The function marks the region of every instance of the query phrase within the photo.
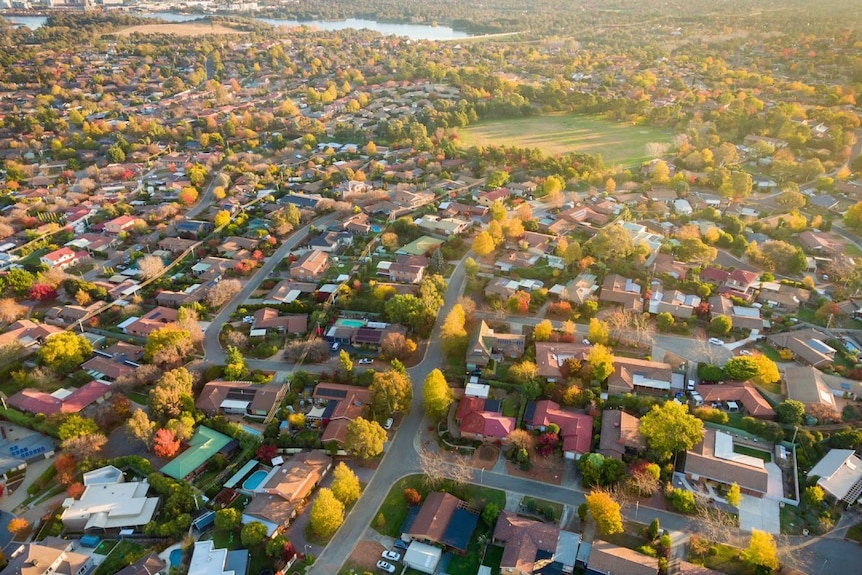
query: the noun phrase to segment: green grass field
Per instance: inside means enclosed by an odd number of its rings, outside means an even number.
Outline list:
[[[596,156],[601,155],[608,166],[619,164],[626,167],[638,165],[651,157],[647,154],[646,145],[652,142],[669,143],[672,135],[670,131],[608,120],[596,115],[564,114],[553,114],[535,117],[498,120],[483,122],[460,130],[459,134],[465,146],[504,145],[539,149],[546,154],[555,155],[570,152],[580,152]]]

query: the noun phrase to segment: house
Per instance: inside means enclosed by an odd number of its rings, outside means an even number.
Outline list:
[[[572,573],[580,543],[580,535],[562,530],[556,525],[537,521],[503,510],[498,516],[492,538],[492,543],[505,548],[499,570],[502,575],[530,575],[545,572],[541,569],[548,569],[548,573]]]
[[[649,302],[648,310],[650,314],[669,313],[675,318],[682,319],[690,319],[694,314],[696,309],[701,303],[701,298],[696,295],[683,293],[678,290],[672,290],[666,291],[661,284],[652,284],[652,290]]]
[[[521,289],[521,284],[517,281],[504,278],[496,278],[485,286],[485,297],[496,297],[499,299],[505,300],[513,296],[518,291]]]
[[[342,226],[345,231],[364,235],[370,233],[372,230],[372,225],[369,216],[362,212],[360,212],[351,216],[342,222]]]
[[[495,262],[495,268],[503,272],[507,272],[513,269],[533,267],[539,262],[540,256],[534,253],[518,251],[507,251],[501,258]]]
[[[346,434],[347,423],[363,415],[366,406],[371,404],[371,393],[367,388],[333,383],[320,383],[316,387],[312,396],[315,406],[306,416],[307,421],[319,421],[325,428],[321,440],[325,444],[331,440],[343,445]]]
[[[404,283],[417,284],[423,279],[426,270],[431,261],[425,255],[398,255],[395,261],[389,265],[387,270],[390,280]]]
[[[641,286],[636,283],[632,280],[621,276],[617,274],[609,274],[603,282],[599,297],[600,301],[620,304],[625,310],[640,312],[643,310],[643,300],[641,294]]]
[[[54,537],[48,537],[39,542],[21,544],[16,548],[13,542],[11,553],[8,564],[0,573],[0,575],[85,575],[93,569],[94,564],[91,555],[72,552],[73,541]]]
[[[756,300],[764,305],[782,312],[793,313],[797,311],[800,307],[809,301],[812,291],[802,288],[775,282],[762,282],[760,291]]]
[[[64,510],[61,517],[64,528],[68,531],[76,532],[99,533],[116,532],[122,529],[130,529],[141,528],[153,519],[159,502],[159,497],[147,497],[149,485],[146,479],[141,482],[125,482],[124,475],[119,469],[111,466],[95,470],[84,475],[85,490],[79,499],[67,498],[63,503]]]
[[[290,270],[291,278],[298,280],[311,281],[318,281],[330,265],[328,253],[317,250],[313,250],[307,252],[291,265]]]
[[[755,272],[741,269],[734,269],[728,276],[724,284],[727,290],[748,296],[758,287],[759,281],[759,274]]]
[[[28,348],[40,345],[50,336],[64,331],[63,329],[55,326],[43,324],[38,324],[28,319],[22,319],[16,321],[9,326],[6,331],[0,334],[0,347],[12,345],[19,345],[24,348]]]
[[[235,236],[231,236],[223,239],[216,249],[219,256],[234,259],[242,259],[250,257],[253,250],[257,249],[259,243],[258,239],[247,238]]]
[[[769,475],[762,459],[734,452],[734,440],[733,435],[707,427],[703,440],[686,453],[684,472],[689,482],[699,482],[714,481],[727,486],[737,483],[744,494],[761,497],[768,492]]]
[[[598,452],[605,456],[620,459],[625,455],[635,455],[646,448],[646,443],[640,432],[640,418],[618,409],[605,409],[602,415],[602,427]]]
[[[477,397],[463,397],[460,401],[455,417],[459,425],[461,436],[481,441],[490,439],[503,440],[516,428],[516,418],[503,416],[501,412],[501,401]]]
[[[97,381],[109,384],[126,375],[130,374],[141,365],[138,362],[143,354],[143,348],[122,342],[118,342],[105,350],[96,350],[92,358],[81,364],[81,368]]]
[[[806,406],[806,410],[815,410],[824,409],[833,414],[841,414],[831,389],[823,382],[821,371],[811,366],[786,367],[784,375],[787,398],[802,402]]]
[[[111,397],[112,391],[110,386],[96,381],[92,381],[87,384],[70,392],[68,389],[61,388],[50,394],[35,389],[27,388],[9,397],[7,401],[9,405],[20,411],[35,414],[42,414],[49,416],[61,413],[77,413],[93,403],[100,403]]]
[[[562,442],[563,453],[566,459],[578,459],[582,454],[591,452],[593,425],[592,416],[561,409],[559,404],[550,400],[541,401],[528,403],[524,416],[524,423],[528,430],[538,430],[544,432],[550,424],[556,424],[560,429],[559,436]]]
[[[468,546],[479,519],[479,510],[471,507],[468,503],[448,493],[432,492],[427,495],[418,512],[412,519],[408,517],[406,528],[401,537],[424,543],[441,545],[458,553],[465,554]]]
[[[240,263],[240,261],[232,259],[211,256],[207,256],[192,266],[191,270],[196,277],[205,282],[212,282],[209,286],[213,286],[223,278],[228,271],[236,268]]]
[[[186,288],[182,291],[160,290],[156,296],[156,303],[161,306],[177,309],[185,305],[201,301],[204,297],[207,290],[203,289],[203,284],[197,283]]]
[[[151,553],[118,571],[115,575],[156,575],[162,573],[166,570],[167,564],[154,552]]]
[[[265,416],[271,411],[273,405],[279,402],[283,393],[283,386],[279,384],[269,384],[263,385],[241,381],[228,381],[217,380],[206,383],[195,403],[196,408],[211,416],[222,414],[247,415],[260,417]]]
[[[658,559],[645,555],[634,550],[612,544],[598,539],[592,545],[587,566],[587,575],[657,575],[659,572]]]
[[[731,299],[726,296],[735,295],[726,291],[724,295],[716,295],[709,298],[710,312],[714,315],[723,315],[728,316],[731,320],[734,328],[743,329],[747,329],[753,331],[761,331],[764,327],[764,321],[761,315],[760,308],[735,305]],[[753,293],[745,296],[747,300]]]
[[[471,226],[473,222],[454,217],[442,218],[438,216],[426,214],[416,220],[415,223],[418,227],[430,233],[434,233],[446,236],[461,234]]]
[[[245,549],[236,549],[230,551],[226,548],[216,549],[212,540],[195,541],[191,561],[186,575],[245,575],[248,569],[249,559],[249,552]]]
[[[490,208],[495,201],[504,201],[512,195],[511,190],[504,188],[499,188],[491,191],[482,191],[474,194],[475,199],[479,205]]]
[[[122,326],[124,333],[143,338],[148,337],[150,333],[168,324],[176,322],[179,310],[161,306],[157,306],[142,316],[129,323]]]
[[[614,357],[614,371],[608,379],[608,394],[613,395],[622,395],[639,392],[664,394],[670,391],[673,378],[671,365],[667,363],[623,357]]]
[[[180,238],[196,240],[200,240],[214,229],[214,225],[210,222],[198,220],[184,220],[176,223],[176,231]]]
[[[309,245],[310,249],[328,253],[337,253],[349,246],[352,242],[354,237],[352,233],[344,231],[329,231],[323,233],[309,241]]]
[[[809,479],[817,478],[817,484],[828,494],[838,500],[851,504],[857,501],[862,493],[862,461],[852,449],[832,449],[806,474]]]
[[[109,234],[118,235],[123,232],[131,229],[139,219],[139,218],[129,215],[122,215],[104,223],[104,231]]]
[[[580,274],[567,284],[558,289],[557,286],[552,287],[549,291],[556,294],[562,300],[569,301],[577,305],[582,305],[587,301],[593,298],[594,294],[598,291],[597,277],[593,274],[584,272]]]
[[[40,257],[40,262],[52,269],[58,269],[63,270],[74,265],[78,262],[78,253],[67,247],[63,247],[45,254]]]
[[[546,378],[550,383],[564,378],[564,371],[570,368],[571,363],[567,364],[568,360],[574,360],[578,362],[585,361],[591,348],[590,344],[578,343],[546,342],[535,342],[537,368],[540,376]]]
[[[278,310],[267,307],[256,310],[253,316],[253,330],[264,329],[262,330],[291,334],[304,334],[308,328],[307,324],[308,318],[308,314],[291,314],[280,316]]]
[[[742,407],[746,414],[759,419],[772,420],[776,417],[772,407],[754,386],[747,382],[728,382],[722,385],[696,385],[696,391],[700,394],[705,405],[724,402],[735,402]]]
[[[845,245],[844,241],[834,234],[827,232],[823,232],[807,230],[800,233],[795,236],[806,253],[834,255],[843,252]]]
[[[526,341],[524,335],[501,333],[497,333],[482,319],[476,335],[469,346],[466,359],[468,370],[482,369],[488,365],[491,359],[518,358],[523,355]]]
[[[724,284],[728,279],[731,273],[714,267],[705,267],[700,274],[700,280],[711,284],[717,286]]]
[[[800,362],[817,368],[829,365],[833,362],[836,350],[825,343],[829,337],[825,333],[813,328],[808,328],[766,336],[768,340],[779,349],[786,349],[792,352],[795,359]]]
[[[308,498],[330,470],[332,466],[332,458],[325,454],[313,451],[300,453],[290,458],[282,464],[274,467],[255,490],[253,499],[243,510],[243,523],[254,521],[262,521],[270,530],[270,534],[280,527],[286,527],[295,518],[300,507]]]
[[[167,251],[174,255],[177,255],[190,249],[198,243],[192,239],[174,238],[169,237],[160,240],[157,245],[159,249]]]
[[[159,470],[160,472],[179,481],[184,481],[195,476],[204,470],[213,456],[219,453],[229,456],[239,447],[238,442],[223,434],[201,424],[196,430],[194,435],[188,444],[188,448]]]

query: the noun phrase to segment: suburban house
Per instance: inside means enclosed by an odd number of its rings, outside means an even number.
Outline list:
[[[489,191],[474,192],[474,197],[479,205],[490,208],[495,201],[504,201],[512,195],[511,191],[505,188],[497,188],[497,189]]]
[[[103,229],[107,234],[117,235],[132,228],[139,219],[137,217],[130,215],[123,215],[115,218],[104,223]]]
[[[108,348],[101,350],[95,350],[92,358],[82,364],[81,368],[97,381],[105,383],[112,383],[121,377],[131,373],[140,366],[139,362],[143,355],[143,348],[123,342],[118,342]]]
[[[817,477],[817,485],[823,488],[826,493],[832,496],[837,500],[852,504],[858,500],[862,494],[862,461],[852,449],[832,449],[806,474],[809,479]]]
[[[720,385],[696,385],[696,391],[700,394],[705,406],[713,403],[732,402],[746,414],[759,419],[770,420],[775,419],[775,412],[769,403],[754,386],[747,382],[730,382]]]
[[[276,309],[267,307],[256,310],[253,315],[252,331],[257,330],[266,330],[266,332],[274,332],[292,334],[304,334],[308,328],[308,314],[292,314],[281,316]]]
[[[572,573],[574,568],[580,541],[580,535],[564,530],[553,524],[545,523],[519,516],[511,512],[503,510],[498,516],[492,538],[493,543],[504,548],[500,569],[502,575],[532,575],[548,568],[548,573]]]
[[[167,464],[161,468],[160,472],[179,481],[184,481],[201,473],[206,467],[213,456],[219,453],[227,457],[231,456],[239,447],[238,441],[201,424],[196,430],[186,449]]]
[[[243,522],[260,521],[266,525],[270,534],[280,527],[287,526],[296,517],[298,509],[331,469],[332,459],[328,455],[313,451],[300,453],[290,458],[282,464],[274,467],[254,491],[254,496],[243,511]]]
[[[686,453],[684,473],[690,482],[700,482],[713,481],[728,487],[736,482],[744,494],[760,497],[767,493],[769,476],[762,459],[734,452],[734,437],[727,433],[707,428],[702,441]]]
[[[10,406],[27,413],[42,414],[49,416],[61,413],[78,413],[88,406],[95,402],[101,403],[112,396],[111,386],[96,381],[92,381],[87,384],[70,392],[68,389],[61,388],[50,394],[35,389],[27,388],[9,397],[7,401]]]
[[[624,395],[630,393],[645,393],[660,394],[669,393],[671,388],[674,375],[670,364],[653,361],[622,357],[614,357],[614,371],[608,379],[608,394],[613,395]]]
[[[432,492],[427,495],[418,512],[409,514],[405,524],[405,530],[401,538],[424,543],[441,545],[458,553],[465,554],[471,538],[479,519],[479,510],[473,508],[467,503],[448,493]]]
[[[156,294],[156,303],[160,306],[169,307],[177,309],[183,306],[197,302],[203,299],[207,290],[203,289],[203,284],[199,283],[195,283],[181,291],[161,290]]]
[[[328,268],[330,263],[329,257],[327,253],[319,250],[315,250],[307,252],[291,265],[290,270],[291,278],[298,280],[311,281],[318,281]]]
[[[503,416],[501,412],[501,402],[497,400],[477,397],[466,397],[461,398],[455,418],[459,425],[460,433],[464,437],[481,441],[488,440],[505,440],[516,427],[516,418]]]
[[[249,552],[245,549],[229,550],[225,548],[216,549],[212,540],[195,541],[191,561],[186,575],[239,575],[247,573],[249,561]]]
[[[838,236],[829,232],[825,232],[806,230],[796,235],[796,238],[807,253],[835,255],[842,252],[845,248],[845,242]]]
[[[328,383],[321,383],[316,386],[312,397],[315,403],[314,407],[306,416],[307,421],[319,421],[325,429],[321,439],[324,444],[330,441],[335,441],[342,445],[345,439],[347,424],[363,414],[366,406],[370,405],[371,399],[371,392],[366,388],[342,384]]]
[[[564,378],[563,370],[567,369],[566,364],[567,360],[585,361],[591,348],[590,344],[580,343],[542,342],[535,342],[536,354],[536,363],[539,375],[551,382]]]
[[[719,293],[737,296],[748,299],[759,285],[759,273],[740,269],[734,269],[727,277],[723,286],[719,289]]]
[[[172,308],[157,306],[139,318],[130,318],[118,326],[122,329],[124,333],[144,338],[148,337],[150,333],[168,324],[176,322],[178,315],[178,310]]]
[[[587,566],[587,575],[657,575],[659,571],[658,558],[650,557],[634,550],[612,544],[598,539],[592,545]]]
[[[567,284],[565,286],[558,284],[552,287],[549,292],[556,295],[562,300],[569,301],[577,305],[581,305],[592,298],[599,288],[596,276],[588,273],[581,273]]]
[[[64,528],[69,531],[95,533],[114,533],[122,529],[130,529],[141,528],[149,522],[155,514],[159,501],[158,497],[147,497],[149,486],[146,480],[139,482],[126,482],[122,471],[111,465],[85,473],[83,479],[85,490],[79,499],[67,498],[63,503],[64,510],[61,517]]]
[[[198,240],[203,237],[214,229],[213,223],[205,221],[187,219],[179,222],[175,225],[176,231],[180,238]]]
[[[417,284],[423,279],[426,269],[431,261],[425,255],[400,255],[396,257],[396,261],[391,263],[388,267],[388,275],[391,281],[404,283]]]
[[[630,279],[625,278],[617,274],[609,274],[604,281],[599,296],[599,300],[603,302],[614,303],[620,304],[624,310],[640,312],[643,310],[643,299],[641,293],[641,286]]]
[[[177,255],[193,247],[197,242],[193,240],[180,238],[173,238],[169,237],[159,240],[158,245],[159,249],[167,251],[174,255]]]
[[[813,409],[816,413],[818,409],[824,409],[833,414],[840,414],[835,398],[830,388],[824,383],[821,372],[812,366],[796,366],[786,368],[784,373],[787,399],[792,399],[802,402],[806,407],[807,411]]]
[[[345,231],[329,231],[323,233],[309,241],[309,247],[313,250],[329,253],[337,253],[349,246],[353,240],[353,234]]]
[[[525,346],[525,336],[517,334],[497,333],[483,320],[480,324],[478,331],[468,350],[466,360],[468,370],[482,369],[488,365],[491,359],[499,360],[503,358],[518,358],[523,355]]]
[[[16,344],[24,348],[28,348],[40,345],[50,336],[64,331],[62,328],[45,324],[38,324],[29,319],[20,319],[11,324],[4,333],[0,334],[0,347]]]
[[[803,288],[788,285],[775,282],[761,282],[761,286],[757,301],[768,307],[781,311],[792,313],[797,311],[801,306],[809,301],[812,292]]]
[[[734,328],[745,329],[753,331],[761,331],[764,327],[764,322],[760,312],[760,308],[735,305],[731,299],[726,294],[713,296],[709,298],[710,312],[714,315],[724,315],[730,317]]]
[[[563,410],[558,403],[550,400],[541,401],[528,403],[524,416],[524,422],[527,429],[544,432],[550,424],[556,424],[560,429],[559,436],[562,443],[562,450],[566,459],[577,459],[582,455],[591,451],[593,428],[593,417],[589,415]]]
[[[279,403],[283,390],[283,386],[279,384],[269,384],[263,385],[241,381],[225,381],[217,380],[206,383],[195,403],[196,408],[211,416],[226,414],[258,416],[266,416],[274,404]]]
[[[8,563],[1,573],[5,575],[85,575],[93,569],[94,564],[91,555],[72,552],[73,541],[56,537],[48,537],[41,541],[22,544],[15,548],[13,543],[11,554]]]
[[[624,455],[635,455],[646,448],[646,443],[640,432],[640,422],[639,418],[619,409],[605,409],[602,415],[602,427],[598,452],[604,456],[622,460]]]
[[[661,284],[654,283],[651,287],[651,292],[648,310],[650,314],[669,313],[675,318],[680,319],[690,319],[694,314],[696,309],[701,303],[701,299],[698,295],[686,294],[678,290],[672,290],[666,291]]]
[[[235,236],[231,236],[223,239],[216,249],[218,254],[222,257],[234,259],[244,259],[250,257],[259,244],[259,240],[255,239]]]
[[[154,552],[151,553],[118,571],[115,575],[156,575],[165,571],[167,564]]]
[[[40,257],[40,262],[50,268],[63,270],[74,265],[78,262],[78,253],[67,247],[63,247],[47,253]]]
[[[372,229],[372,225],[369,216],[362,212],[351,216],[345,220],[342,225],[344,230],[354,233],[362,234],[362,235],[370,233]]]
[[[425,231],[436,234],[446,236],[461,234],[471,226],[473,222],[454,217],[441,217],[427,214],[415,221],[416,225]]]
[[[808,328],[766,336],[770,342],[779,349],[787,349],[792,352],[795,359],[801,363],[817,368],[829,365],[833,362],[836,350],[825,343],[829,337],[825,333],[813,328]]]

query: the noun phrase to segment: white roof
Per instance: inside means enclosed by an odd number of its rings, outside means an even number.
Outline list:
[[[224,566],[226,561],[228,549],[214,549],[212,540],[195,542],[192,558],[188,570],[188,575],[237,575],[232,571],[225,571]]]
[[[476,383],[468,383],[465,390],[465,396],[471,397],[475,397],[487,399],[489,395],[490,386]]]
[[[220,407],[223,409],[229,409],[233,410],[238,409],[244,410],[247,409],[251,402],[250,401],[236,400],[230,399],[226,399],[221,402]]]
[[[838,499],[843,499],[858,481],[862,480],[862,459],[856,456],[854,450],[846,449],[832,449],[808,472],[807,477],[819,476],[818,484],[826,491]]]
[[[96,527],[107,529],[141,526],[149,522],[155,513],[159,498],[146,496],[149,486],[145,481],[113,484],[99,484],[87,486],[80,500],[66,500],[62,517],[64,524],[68,522],[77,523],[86,519],[85,529]]]
[[[733,452],[733,438],[731,435],[721,431],[715,431],[715,438],[714,454],[716,458],[735,462],[740,464],[759,469],[765,469],[765,465],[763,460],[755,457]]]
[[[257,328],[259,329],[254,329],[250,330],[249,335],[251,337],[265,337],[267,332],[268,331],[264,328]]]
[[[112,484],[121,483],[125,480],[122,471],[114,466],[106,466],[84,473],[83,476],[83,482],[85,486],[100,484]]]
[[[425,573],[433,573],[442,555],[442,549],[418,542],[414,541],[409,546],[404,557],[404,564],[411,568],[416,569]]]

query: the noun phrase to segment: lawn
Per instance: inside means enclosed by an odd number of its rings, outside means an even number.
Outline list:
[[[733,451],[740,454],[745,455],[751,456],[762,460],[766,463],[770,463],[772,458],[771,453],[762,450],[756,449],[741,445],[733,445]]]
[[[482,565],[485,565],[491,567],[491,573],[497,573],[501,563],[504,551],[504,548],[496,545],[488,545],[486,548],[485,555],[482,561]]]
[[[755,575],[755,569],[740,558],[740,550],[730,546],[722,544],[713,544],[710,549],[710,553],[693,561],[715,570],[720,571],[729,575]],[[715,550],[714,554],[711,550]]]
[[[477,124],[460,130],[459,135],[466,146],[504,145],[538,149],[551,156],[570,152],[579,152],[596,156],[601,155],[607,165],[618,164],[634,166],[650,159],[645,146],[652,142],[670,143],[671,132],[643,126],[633,126],[628,123],[610,121],[596,115],[566,114],[551,114],[536,117],[496,120]]]
[[[862,543],[862,522],[851,527],[850,528],[847,533],[846,538],[852,540],[856,541],[858,543]]]
[[[534,513],[542,515],[546,509],[552,510],[553,514],[552,519],[554,523],[559,523],[564,509],[564,505],[560,503],[552,502],[541,499],[530,497],[524,497],[521,504],[529,510],[532,509]]]
[[[95,571],[93,575],[111,575],[141,558],[146,554],[148,550],[140,544],[127,540],[122,540],[113,549]]]
[[[518,412],[520,404],[518,397],[513,395],[508,395],[502,402],[502,414],[507,417],[517,417]]]

